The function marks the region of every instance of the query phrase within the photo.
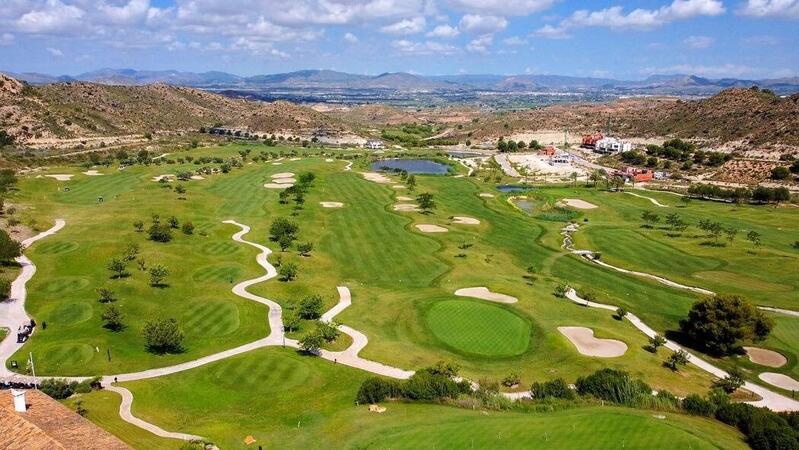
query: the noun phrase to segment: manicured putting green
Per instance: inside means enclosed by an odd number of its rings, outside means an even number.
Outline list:
[[[502,307],[468,300],[445,300],[436,303],[425,312],[425,323],[437,339],[458,352],[482,356],[497,357],[515,356],[524,353],[528,346],[531,329],[528,321]]]

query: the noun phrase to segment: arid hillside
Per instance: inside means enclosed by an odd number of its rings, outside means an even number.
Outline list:
[[[285,102],[263,103],[233,99],[195,89],[169,86],[159,84],[143,86],[113,86],[85,83],[65,83],[34,87],[25,85],[14,79],[0,74],[0,129],[4,129],[22,143],[34,140],[88,138],[102,136],[115,136],[166,130],[192,130],[217,124],[238,128],[248,128],[252,131],[266,133],[280,132],[299,133],[322,129],[332,133],[348,129],[341,122],[309,108]]]

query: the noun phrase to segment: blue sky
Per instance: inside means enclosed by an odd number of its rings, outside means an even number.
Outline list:
[[[601,0],[586,2],[555,0],[0,0],[0,70],[72,75],[104,67],[150,70],[173,69],[192,71],[220,70],[246,76],[303,69],[328,69],[367,74],[400,71],[424,74],[529,73],[642,79],[651,74],[689,73],[703,76],[750,78],[799,76],[799,0]]]

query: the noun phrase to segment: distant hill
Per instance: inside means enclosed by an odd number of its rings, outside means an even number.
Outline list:
[[[329,70],[304,70],[292,72],[244,77],[222,72],[210,72],[196,73],[171,70],[157,71],[140,71],[132,69],[102,69],[70,77],[34,73],[8,74],[18,79],[34,84],[49,84],[67,81],[83,81],[103,84],[132,86],[161,83],[171,85],[223,90],[230,89],[262,90],[279,89],[303,89],[312,88],[321,90],[354,89],[381,90],[405,92],[422,91],[462,91],[479,90],[507,92],[536,90],[609,93],[619,95],[692,95],[709,96],[728,88],[758,86],[765,89],[771,89],[780,94],[790,94],[799,92],[799,77],[753,80],[727,78],[721,79],[711,79],[687,74],[663,75],[653,75],[644,80],[632,81],[604,78],[578,77],[554,75],[468,75],[424,76],[406,73],[386,73],[378,75],[361,75]]]
[[[159,84],[140,86],[116,86],[81,82],[70,82],[37,86],[28,86],[10,77],[0,74],[0,129],[6,130],[21,142],[31,139],[66,138],[101,136],[111,136],[162,130],[193,130],[218,123],[233,127],[248,128],[258,132],[296,132],[323,129],[332,132],[343,131],[347,128],[340,122],[310,108],[282,101],[266,103],[232,99],[197,89]],[[124,75],[113,74],[113,78]]]

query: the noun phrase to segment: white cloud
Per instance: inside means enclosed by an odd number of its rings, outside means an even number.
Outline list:
[[[641,70],[642,73],[651,75],[654,74],[687,74],[708,77],[739,77],[748,75],[754,72],[753,67],[728,63],[720,65],[695,65],[685,64],[660,67],[648,67]]]
[[[81,26],[81,20],[85,14],[83,10],[73,5],[67,5],[58,0],[48,0],[38,9],[34,9],[24,14],[16,20],[16,25],[19,30],[30,33],[43,34],[48,33],[61,32],[72,29],[73,30]]]
[[[748,0],[738,11],[739,14],[755,17],[782,17],[799,18],[799,0]]]
[[[457,10],[472,13],[479,13],[504,16],[524,16],[544,10],[552,6],[555,0],[443,0],[444,3]]]
[[[567,31],[565,27],[557,27],[547,24],[535,31],[535,34],[541,37],[552,39],[567,39],[571,37],[571,36]]]
[[[403,39],[401,40],[392,41],[392,46],[400,52],[407,55],[450,55],[458,53],[458,48],[448,44],[432,41],[416,42]]]
[[[0,37],[0,45],[11,45],[15,40],[15,36],[9,33],[3,33]]]
[[[471,14],[467,14],[462,17],[459,24],[460,29],[467,32],[481,34],[492,33],[503,30],[507,27],[508,23],[505,18],[498,16],[487,16]]]
[[[355,35],[352,33],[348,32],[343,36],[343,40],[351,44],[354,44],[359,42],[359,38]]]
[[[108,21],[115,24],[127,24],[134,23],[138,21],[146,19],[150,10],[150,0],[131,0],[123,6],[117,6],[109,5],[103,2],[96,8],[102,12]]]
[[[417,34],[425,30],[426,22],[424,17],[420,16],[409,19],[404,19],[390,25],[385,26],[380,29],[383,33],[397,35],[406,35]]]
[[[690,48],[695,49],[705,49],[711,46],[715,42],[714,38],[707,36],[690,36],[683,40],[683,43]]]
[[[478,37],[470,42],[466,45],[466,49],[471,52],[480,53],[484,54],[488,53],[488,49],[493,43],[493,35],[487,34]]]
[[[451,25],[437,25],[431,32],[427,33],[427,37],[434,37],[448,39],[453,38],[459,35],[460,31],[455,27],[449,26]]]
[[[517,36],[513,36],[503,40],[503,44],[510,46],[521,46],[526,45],[528,44],[528,40]]]
[[[763,47],[774,46],[779,45],[782,41],[779,37],[768,35],[757,35],[746,37],[741,39],[741,44],[751,47]]]
[[[626,14],[622,6],[614,6],[597,11],[579,10],[564,20],[556,27],[549,25],[537,30],[537,34],[547,37],[563,38],[569,29],[584,27],[603,27],[615,30],[640,29],[653,29],[673,21],[687,19],[700,16],[717,16],[726,12],[723,3],[719,0],[674,0],[671,4],[655,9],[635,9]]]
[[[54,57],[61,57],[63,56],[63,52],[60,49],[56,48],[49,47],[45,49]]]
[[[243,37],[241,37],[231,44],[230,49],[235,50],[247,51],[257,56],[261,56],[274,57],[284,59],[289,58],[290,55],[282,51],[275,48],[271,42],[266,42]]]

